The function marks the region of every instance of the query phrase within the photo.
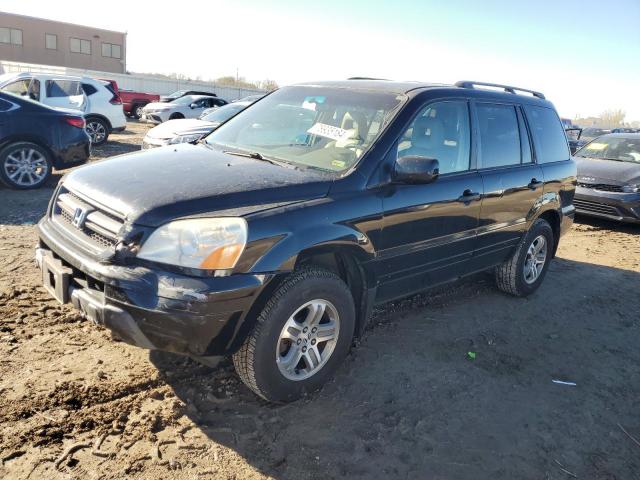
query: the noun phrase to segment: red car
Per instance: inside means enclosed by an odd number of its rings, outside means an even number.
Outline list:
[[[160,100],[160,96],[156,94],[152,94],[119,89],[116,81],[105,79],[105,81],[109,82],[114,90],[120,97],[123,103],[123,109],[126,115],[138,119],[141,117],[143,107],[149,103],[153,102],[157,102]]]

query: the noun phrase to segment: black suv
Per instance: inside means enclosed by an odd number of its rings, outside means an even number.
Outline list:
[[[123,156],[77,169],[63,179],[39,228],[40,244],[36,254],[46,288],[62,302],[70,301],[87,316],[133,345],[187,354],[202,360],[231,353],[241,379],[262,398],[286,402],[322,385],[344,360],[355,336],[362,334],[373,305],[412,294],[481,270],[494,269],[499,289],[519,297],[533,293],[541,284],[561,236],[573,223],[576,170],[558,114],[542,94],[509,87],[477,88],[487,84],[463,82],[450,86],[370,80],[354,80],[305,84],[281,88],[238,114],[198,143],[169,146]]]

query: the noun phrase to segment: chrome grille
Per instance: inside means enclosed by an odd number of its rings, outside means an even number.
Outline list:
[[[600,191],[613,192],[622,192],[622,186],[605,184],[596,184],[582,183],[578,183],[578,186],[583,188],[592,189]]]
[[[100,249],[113,248],[117,243],[120,230],[124,222],[119,217],[65,189],[61,187],[55,202],[51,218],[56,222],[61,224],[70,232],[95,247]]]

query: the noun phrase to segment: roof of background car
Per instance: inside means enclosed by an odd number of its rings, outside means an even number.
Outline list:
[[[511,100],[515,97],[520,102],[545,105],[549,106],[550,102],[545,99],[541,99],[531,95],[525,94],[519,94],[515,95],[508,92],[485,88],[467,88],[459,87],[455,85],[414,81],[398,81],[367,79],[350,79],[352,80],[306,82],[297,84],[292,86],[313,86],[333,88],[342,88],[358,90],[372,90],[398,94],[418,93],[422,91],[434,89],[440,89],[455,90],[463,92],[468,96],[480,98],[500,100]]]
[[[634,133],[629,133],[622,132],[620,133],[611,133],[605,134],[597,138],[621,137],[626,138],[636,139],[640,139],[640,132]]]

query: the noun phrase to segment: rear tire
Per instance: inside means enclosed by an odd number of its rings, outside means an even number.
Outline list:
[[[109,127],[106,121],[96,117],[88,117],[86,120],[86,125],[85,129],[90,137],[91,139],[92,145],[97,146],[103,145],[107,140],[109,136]]]
[[[496,282],[499,289],[514,296],[525,297],[536,291],[544,279],[555,248],[552,228],[545,219],[537,219],[523,238],[513,255],[505,262],[496,268],[495,272]]]
[[[347,285],[334,273],[318,268],[307,268],[292,273],[276,291],[258,317],[256,325],[239,350],[233,356],[234,367],[244,383],[259,396],[270,402],[289,402],[297,399],[307,392],[317,390],[333,375],[345,358],[351,346],[355,324],[355,310],[353,298]]]
[[[51,155],[46,149],[32,142],[15,142],[4,147],[0,152],[0,181],[7,186],[14,189],[35,189],[44,185],[51,175],[52,167]]]

